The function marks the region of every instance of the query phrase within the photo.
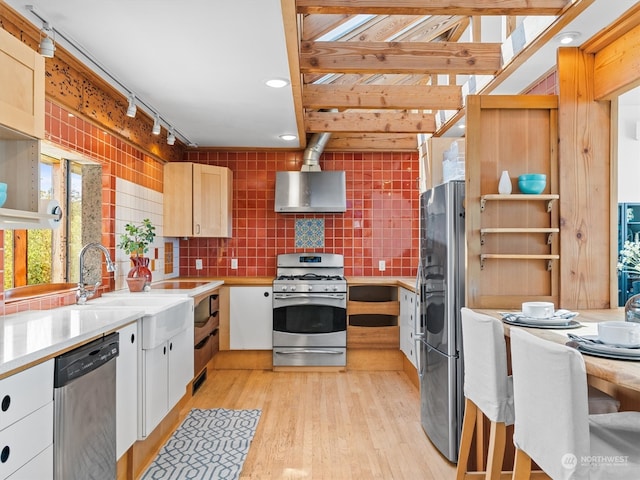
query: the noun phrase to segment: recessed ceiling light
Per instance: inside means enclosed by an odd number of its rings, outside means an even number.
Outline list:
[[[290,134],[283,134],[279,136],[282,139],[286,141],[292,141],[296,139],[297,138],[296,135]]]
[[[560,44],[567,45],[572,43],[578,38],[582,35],[578,32],[563,32],[555,37],[555,38]]]
[[[278,78],[274,78],[276,79],[271,79],[266,81],[265,83],[270,87],[275,88],[281,88],[287,86],[289,83],[289,81],[284,79]]]
[[[459,127],[457,128],[464,129],[465,129],[466,125],[465,124],[461,124],[457,126]]]

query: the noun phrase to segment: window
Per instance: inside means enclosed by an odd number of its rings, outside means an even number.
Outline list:
[[[54,199],[59,202],[65,215],[63,225],[55,230],[48,229],[36,230],[5,230],[4,235],[5,262],[4,279],[4,290],[29,285],[77,282],[79,277],[79,253],[82,247],[82,214],[83,164],[79,162],[42,155],[39,164],[40,190],[40,200],[45,202]]]

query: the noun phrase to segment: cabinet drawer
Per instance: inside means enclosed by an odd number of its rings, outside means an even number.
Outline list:
[[[4,478],[16,471],[53,443],[53,401],[49,403],[26,417],[0,432],[0,455],[7,460],[0,464],[0,478]]]
[[[195,346],[194,351],[194,373],[197,374],[203,369],[211,358],[213,354],[212,350],[213,340],[210,335],[205,337],[202,341]]]
[[[214,294],[210,296],[210,310],[211,314],[218,311],[219,309],[219,294]]]
[[[21,468],[17,471],[7,478],[7,480],[22,480],[45,479],[49,479],[53,478],[53,446],[51,445]]]
[[[54,359],[48,361],[6,378],[0,381],[0,431],[42,406],[53,400]]]
[[[202,324],[196,323],[194,330],[194,345],[198,345],[201,341],[212,333],[219,325],[219,316],[217,311],[215,314],[209,317],[206,323]]]

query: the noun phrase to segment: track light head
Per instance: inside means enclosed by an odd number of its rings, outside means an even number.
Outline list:
[[[39,46],[39,51],[42,56],[48,58],[54,57],[55,47],[55,43],[53,39],[50,35],[52,32],[52,30],[47,22],[43,22],[43,27],[40,32],[41,34],[41,38]]]
[[[130,95],[128,100],[129,104],[126,113],[127,116],[132,118],[136,116],[137,108],[136,104],[135,103],[135,97],[132,93],[132,95]]]
[[[155,135],[159,135],[161,131],[161,129],[159,115],[156,114],[155,117],[153,126],[152,130],[152,134]]]
[[[175,136],[174,129],[171,127],[169,130],[169,132],[167,138],[167,144],[171,146],[173,146],[175,143],[176,138]]]

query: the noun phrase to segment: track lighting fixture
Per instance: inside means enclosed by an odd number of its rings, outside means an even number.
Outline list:
[[[53,35],[53,31],[49,26],[48,22],[43,22],[43,27],[40,32],[41,34],[41,38],[39,46],[39,51],[42,56],[48,58],[54,57],[55,48],[55,44],[54,39],[49,34]]]
[[[161,128],[159,116],[157,113],[155,116],[153,127],[152,130],[152,134],[155,135],[159,135],[161,131]]]
[[[127,116],[132,118],[136,116],[137,108],[136,104],[135,103],[135,96],[131,93],[128,100],[129,104],[126,113]]]
[[[167,143],[168,145],[173,146],[175,143],[176,138],[175,135],[173,127],[170,127],[167,138]]]

